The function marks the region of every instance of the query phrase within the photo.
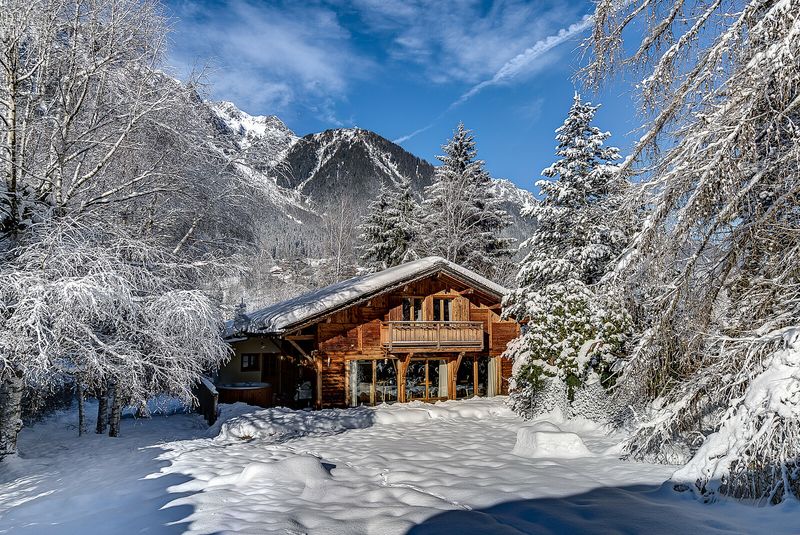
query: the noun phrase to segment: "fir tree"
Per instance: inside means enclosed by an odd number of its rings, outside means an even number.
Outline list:
[[[417,221],[419,208],[412,190],[410,180],[403,178],[398,185],[384,183],[377,198],[371,202],[361,227],[362,254],[361,259],[364,266],[376,270],[386,269],[416,258],[415,242],[418,225]]]
[[[438,255],[456,263],[464,265],[490,276],[497,261],[512,255],[511,240],[499,235],[510,223],[508,215],[500,206],[501,202],[491,190],[491,180],[482,160],[478,159],[473,134],[460,122],[453,137],[443,148],[444,154],[437,157],[442,163],[436,170],[432,184],[425,189],[425,199],[423,203],[423,223],[426,241],[426,253]]]
[[[527,416],[532,397],[540,396],[547,392],[566,390],[569,401],[574,398],[575,390],[595,374],[607,381],[630,326],[628,315],[610,299],[596,291],[595,286],[606,272],[609,262],[619,254],[627,243],[631,227],[630,222],[617,216],[617,205],[627,183],[618,177],[613,161],[619,158],[619,149],[603,146],[609,135],[591,124],[598,107],[582,101],[576,93],[566,121],[556,131],[558,161],[542,171],[542,175],[552,179],[537,182],[544,199],[527,212],[537,220],[538,227],[522,247],[529,249],[517,275],[518,288],[509,293],[504,302],[504,316],[528,320],[524,333],[510,348],[507,354],[515,360],[516,389],[512,394],[512,403]],[[551,379],[563,384],[564,388],[544,388]],[[538,404],[543,410],[552,405],[551,401],[542,399]]]

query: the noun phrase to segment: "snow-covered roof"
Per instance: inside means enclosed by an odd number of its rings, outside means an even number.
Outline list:
[[[442,272],[477,289],[500,298],[509,290],[470,270],[437,256],[431,256],[397,266],[375,273],[351,278],[247,314],[245,318],[241,318],[229,323],[228,333],[278,334],[340,309],[370,298],[404,284],[411,282]]]

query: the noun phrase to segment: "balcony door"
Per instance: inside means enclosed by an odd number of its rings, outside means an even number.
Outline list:
[[[452,321],[452,298],[433,298],[433,320],[439,322],[447,322]]]
[[[446,359],[426,358],[411,360],[406,370],[405,379],[406,400],[433,401],[448,398],[448,368]]]

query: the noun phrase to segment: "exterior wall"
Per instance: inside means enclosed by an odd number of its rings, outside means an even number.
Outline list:
[[[278,347],[268,339],[257,337],[235,342],[231,344],[234,353],[228,363],[219,370],[217,384],[226,384],[248,382],[260,382],[262,375],[261,371],[264,367],[263,356],[261,359],[261,365],[258,371],[241,372],[241,355],[247,353],[261,354],[268,353],[277,353],[280,351]]]
[[[513,322],[501,322],[498,313],[489,308],[498,303],[489,302],[473,293],[462,284],[455,283],[446,277],[432,277],[405,287],[387,295],[376,297],[363,305],[351,307],[332,315],[316,325],[316,347],[321,366],[321,407],[339,407],[347,405],[349,396],[349,362],[356,360],[398,358],[401,363],[406,361],[409,353],[415,353],[420,357],[427,353],[423,349],[416,351],[410,348],[396,348],[390,353],[382,346],[380,334],[381,321],[402,321],[402,301],[404,297],[423,297],[424,320],[431,320],[433,316],[433,299],[438,296],[452,298],[450,321],[481,321],[484,325],[484,350],[464,354],[497,357],[504,351],[507,342],[517,336],[518,326]],[[498,373],[498,393],[507,393],[510,374],[510,362],[505,359],[495,359]],[[459,352],[441,352],[427,356],[446,359],[454,365]],[[450,366],[452,374],[455,370],[454,366]]]

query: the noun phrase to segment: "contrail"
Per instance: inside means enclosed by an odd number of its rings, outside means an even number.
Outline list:
[[[497,71],[493,77],[477,84],[471,88],[455,101],[430,124],[398,138],[394,142],[399,144],[429,129],[446,113],[467,101],[484,89],[510,80],[525,70],[534,62],[555,47],[587,29],[593,24],[593,16],[585,15],[580,21],[560,30],[555,34],[546,37],[538,41],[530,47],[508,61]]]

